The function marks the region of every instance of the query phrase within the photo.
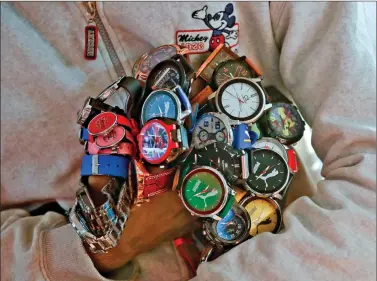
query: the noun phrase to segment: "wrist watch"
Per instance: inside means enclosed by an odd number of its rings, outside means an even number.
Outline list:
[[[124,116],[110,112],[102,112],[94,117],[88,124],[88,133],[93,136],[106,135],[110,133],[117,125],[122,126],[131,133],[135,136],[139,133],[137,125],[134,121],[134,119],[129,120]]]
[[[181,178],[183,175],[182,183],[179,192],[180,197],[187,210],[193,215],[205,218],[212,218],[216,220],[219,220],[225,216],[231,208],[234,202],[235,192],[228,186],[224,177],[220,172],[213,168],[208,166],[195,166],[187,173],[181,173]]]
[[[106,175],[123,179],[127,179],[128,175],[129,158],[121,155],[84,155],[82,159],[81,172],[81,176],[102,175]]]
[[[260,149],[253,150],[249,152],[249,164],[250,172],[248,177],[245,182],[245,187],[254,194],[264,197],[273,197],[282,200],[285,194],[284,190],[286,190],[292,179],[294,174],[287,162],[280,154],[268,148],[258,148]]]
[[[149,198],[153,196],[164,192],[170,190],[178,184],[179,173],[177,173],[177,167],[170,168],[159,173],[153,174],[149,173],[147,169],[141,160],[133,159],[129,166],[129,175],[128,179],[129,185],[135,195],[133,202],[133,204],[138,204],[149,201]]]
[[[103,189],[102,193],[106,199],[103,204],[96,207],[90,197],[87,187],[83,186],[77,191],[74,205],[69,211],[68,217],[71,224],[83,241],[93,253],[106,253],[112,248],[116,247],[118,241],[123,231],[126,222],[130,213],[130,209],[127,203],[126,192],[124,191],[128,188],[125,184],[118,194],[118,202],[110,195],[118,182],[113,177]]]
[[[223,143],[215,143],[207,146],[203,149],[197,150],[193,153],[194,159],[194,163],[198,165],[204,166],[208,166],[217,170],[221,172],[225,178],[227,182],[231,184],[240,183],[244,182],[249,176],[249,167],[248,154],[242,150],[238,150],[227,144]]]
[[[295,174],[297,173],[299,169],[298,164],[296,153],[294,149],[289,147],[282,144],[274,138],[264,137],[254,143],[253,148],[255,149],[259,149],[266,148],[272,150],[282,156],[287,163],[291,171]]]
[[[150,72],[146,81],[146,89],[147,93],[154,90],[167,88],[168,89],[172,89],[179,85],[185,93],[188,91],[190,82],[190,76],[193,74],[194,70],[184,57],[180,55],[176,55],[170,59],[162,61],[155,66]]]
[[[215,104],[217,111],[223,113],[231,120],[236,122],[249,124],[250,123],[254,123],[262,116],[263,112],[269,109],[272,105],[267,103],[266,97],[263,89],[260,84],[262,78],[257,78],[252,79],[244,78],[234,78],[229,80],[224,83],[213,93],[208,98],[210,103],[212,99]]]
[[[225,217],[218,221],[214,220],[204,220],[203,225],[203,234],[208,241],[217,247],[230,248],[235,246],[244,241],[249,235],[250,228],[251,224],[249,215],[246,210],[242,207],[236,204],[235,203],[231,209]]]
[[[271,137],[276,139],[283,144],[287,145],[291,145],[297,143],[303,136],[305,129],[305,123],[301,117],[298,111],[297,107],[292,104],[279,102],[271,104],[271,107],[265,114],[258,122],[262,131],[263,136]]]
[[[278,233],[281,228],[283,223],[282,218],[282,214],[281,209],[279,205],[274,199],[267,197],[259,197],[253,194],[245,197],[240,201],[240,205],[245,208],[249,215],[250,221],[250,228],[249,233],[251,237],[255,237],[258,234],[265,232]]]
[[[123,115],[127,115],[126,114],[123,110],[118,107],[113,107],[99,100],[95,99],[91,97],[87,97],[82,108],[82,109],[77,112],[77,124],[81,125],[82,127],[87,128],[87,127],[89,123],[94,117],[102,112],[113,112],[117,114]]]
[[[137,138],[140,154],[140,158],[151,164],[156,164],[169,163],[173,161],[183,152],[188,149],[188,138],[186,129],[175,121],[165,118],[160,119],[153,119],[147,122],[142,128]]]
[[[148,121],[155,118],[167,118],[172,119],[176,121],[180,124],[183,124],[186,118],[193,113],[191,105],[186,95],[180,86],[177,86],[171,90],[169,89],[162,89],[156,90],[150,93],[146,99],[142,107],[141,116],[140,121],[142,126]]]
[[[165,60],[170,59],[176,55],[185,55],[190,51],[186,48],[183,48],[177,45],[172,44],[168,45],[163,45],[141,56],[133,66],[133,73],[132,73],[135,78],[139,80],[146,81],[149,74],[152,69],[160,62]]]
[[[200,91],[189,96],[192,103],[197,103],[201,105],[207,102],[208,96],[212,94],[221,84],[232,78],[255,78],[262,75],[261,71],[251,61],[251,60],[245,57],[240,57],[229,48],[222,44],[220,44],[210,55],[205,62],[204,62],[196,73],[196,78],[200,78],[206,81],[209,85]]]

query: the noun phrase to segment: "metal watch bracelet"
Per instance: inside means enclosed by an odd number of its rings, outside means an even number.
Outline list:
[[[128,190],[129,189],[127,184],[123,184],[122,188],[120,191],[116,206],[113,200],[106,191],[104,192],[108,199],[104,204],[94,210],[84,204],[80,203],[80,198],[76,198],[75,203],[69,213],[69,221],[83,241],[93,253],[106,253],[112,248],[116,247],[124,228],[126,222],[130,213],[130,202]],[[101,228],[100,232],[91,230],[94,228],[92,227]],[[86,210],[81,210],[83,206]],[[112,217],[113,215],[113,219],[108,219]],[[97,236],[94,232],[97,232]]]

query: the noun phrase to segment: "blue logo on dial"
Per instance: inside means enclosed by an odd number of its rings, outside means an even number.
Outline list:
[[[149,120],[156,118],[168,118],[172,119],[177,120],[178,114],[178,109],[176,101],[173,96],[175,94],[164,90],[158,90],[153,92],[152,92],[145,102],[143,106],[142,119],[143,123],[145,123]]]
[[[246,229],[245,223],[243,219],[239,216],[234,214],[233,210],[230,210],[226,216],[221,220],[217,222],[216,229],[217,235],[222,239],[228,241],[233,241],[239,239],[244,233]]]

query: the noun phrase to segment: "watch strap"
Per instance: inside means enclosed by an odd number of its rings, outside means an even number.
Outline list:
[[[252,62],[249,58],[245,57],[245,61],[252,70],[259,76],[263,75],[262,74],[261,70]]]
[[[288,165],[291,170],[294,174],[298,172],[299,170],[298,162],[297,160],[297,156],[295,150],[291,148],[289,148],[285,151],[287,151],[288,161]]]
[[[129,160],[126,156],[104,155],[84,155],[82,160],[81,171],[81,176],[102,175],[106,175],[115,177],[119,177],[125,179],[128,177],[128,170]]]
[[[172,189],[174,179],[176,171],[176,167],[172,168],[156,174],[149,174],[149,173],[144,177],[143,186],[144,184],[143,193],[143,198],[148,198],[161,193]]]
[[[242,124],[237,125],[233,128],[233,132],[234,138],[233,143],[233,147],[240,150],[247,150],[252,149],[252,147],[257,140],[258,139],[258,135],[256,133],[249,129],[249,127],[244,123],[240,123]]]
[[[227,201],[223,209],[217,214],[220,218],[224,218],[228,213],[231,209],[233,205],[233,204],[235,201],[235,196],[233,194],[229,193],[229,196]]]
[[[202,105],[208,101],[208,98],[213,92],[212,88],[208,85],[198,93],[190,100],[191,104],[197,103],[200,105]]]
[[[290,100],[286,97],[277,89],[273,86],[269,86],[269,87],[264,88],[267,98],[267,100],[271,103],[281,102],[286,103],[292,104],[292,101]]]
[[[88,142],[87,146],[87,150],[89,154],[95,155],[96,154],[102,154],[107,155],[114,154],[127,155],[132,157],[136,156],[136,146],[130,143],[124,142],[119,143],[116,145],[110,148],[104,148],[102,149],[97,146],[95,142]]]

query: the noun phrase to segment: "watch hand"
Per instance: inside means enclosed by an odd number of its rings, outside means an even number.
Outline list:
[[[161,116],[163,116],[162,110],[161,109],[159,105],[158,106]]]
[[[169,115],[168,114],[169,106],[170,105],[169,102],[165,102],[165,116]]]
[[[200,195],[201,194],[202,194],[208,191],[209,187],[209,185],[207,185],[207,187],[201,191],[194,195],[195,197]]]
[[[170,68],[167,68],[162,74],[161,76],[152,87],[153,91],[159,83],[170,70]]]
[[[257,180],[262,176],[269,170],[270,166],[271,165],[267,166],[267,168],[263,171],[262,171],[260,175],[256,178]]]

